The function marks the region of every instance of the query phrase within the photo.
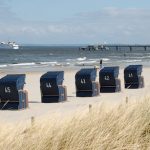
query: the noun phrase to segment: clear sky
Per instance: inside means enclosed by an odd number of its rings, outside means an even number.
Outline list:
[[[146,43],[150,44],[150,36],[149,32],[150,28],[150,0],[0,0],[0,41],[5,41],[12,40],[18,43],[30,44],[86,44],[109,43],[124,43],[141,44]]]

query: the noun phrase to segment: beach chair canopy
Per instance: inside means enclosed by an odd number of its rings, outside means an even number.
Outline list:
[[[9,74],[11,75],[6,75],[6,76],[0,79],[0,97],[1,101],[9,100],[10,101],[19,101],[19,94],[18,96],[19,90],[23,90],[23,89],[25,82],[25,74]]]
[[[86,68],[82,69],[76,73],[75,78],[77,80],[79,80],[83,79],[91,81],[95,81],[96,77],[96,69],[94,68]]]
[[[49,83],[49,86],[53,86],[62,85],[64,78],[64,71],[52,71],[48,72],[41,76],[40,81],[41,84],[43,84],[47,83],[47,86]]]
[[[131,65],[127,66],[124,70],[124,73],[125,77],[131,77],[136,76],[140,76],[142,72],[143,65]]]
[[[0,79],[0,87],[8,86],[12,86],[18,90],[23,89],[25,82],[25,74],[10,74],[8,75],[7,75],[4,77]]]
[[[105,67],[100,70],[99,74],[100,76],[104,76],[108,75],[113,78],[117,78],[119,73],[119,66],[114,66],[112,67]]]

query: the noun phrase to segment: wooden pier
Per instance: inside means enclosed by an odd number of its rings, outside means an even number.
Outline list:
[[[112,48],[116,49],[117,51],[121,49],[119,48],[129,48],[131,52],[133,49],[134,48],[138,48],[136,47],[144,49],[145,51],[149,48],[150,50],[150,45],[135,44],[132,45],[128,44],[102,44],[100,45],[90,45],[83,47],[79,48],[79,50],[95,51],[100,50],[108,50]]]
[[[146,52],[147,48],[150,48],[150,45],[137,45],[139,44],[132,45],[122,44],[116,45],[118,44],[115,45],[111,44],[107,44],[102,46],[105,46],[103,47],[113,48],[113,47],[117,50],[119,50],[119,48],[124,47],[125,48],[129,48],[131,52],[133,50],[131,49],[138,47],[139,48],[143,48]]]

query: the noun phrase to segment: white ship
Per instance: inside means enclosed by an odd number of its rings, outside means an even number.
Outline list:
[[[19,49],[19,45],[14,42],[6,42],[8,43],[4,42],[0,42],[0,49]]]

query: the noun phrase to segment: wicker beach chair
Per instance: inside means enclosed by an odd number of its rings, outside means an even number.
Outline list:
[[[121,84],[120,79],[118,79],[119,70],[119,66],[115,66],[111,67],[105,67],[100,70],[99,75],[100,91],[102,93],[110,93],[117,92],[121,91]]]
[[[75,78],[76,92],[76,96],[79,97],[91,97],[99,95],[99,83],[95,81],[96,77],[96,69],[94,68],[84,68],[86,69],[82,69],[76,73]]]
[[[42,103],[50,103],[61,102],[67,100],[67,90],[66,86],[61,85],[63,84],[64,76],[64,71],[50,71],[52,72],[48,72],[42,75],[40,79],[41,98]]]
[[[0,79],[0,109],[9,110],[13,110],[24,109],[28,107],[28,94],[26,90],[24,90],[25,78],[25,74],[10,74]]]
[[[128,89],[132,89],[143,88],[144,86],[144,78],[142,75],[141,77],[142,71],[143,66],[141,65],[131,65],[127,66],[124,70],[124,78],[125,88]]]

